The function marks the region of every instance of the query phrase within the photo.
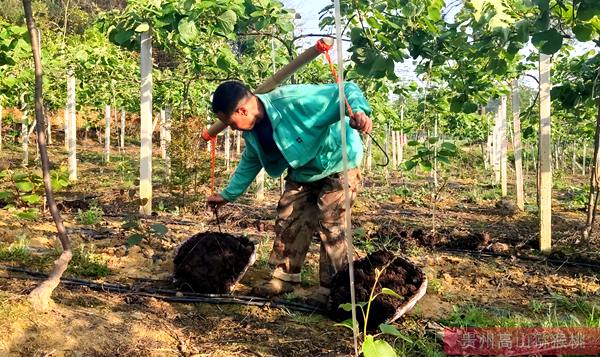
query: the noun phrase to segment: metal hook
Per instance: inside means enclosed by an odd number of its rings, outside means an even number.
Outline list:
[[[375,139],[371,134],[370,132],[369,134],[368,134],[372,141],[377,147],[381,150],[385,157],[385,162],[384,164],[380,164],[376,163],[377,166],[384,167],[388,166],[390,160],[388,155],[387,153],[382,147]]]

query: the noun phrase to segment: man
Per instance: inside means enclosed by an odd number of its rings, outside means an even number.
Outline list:
[[[278,203],[275,229],[276,235],[269,262],[274,268],[271,280],[260,286],[254,288],[252,294],[270,297],[292,291],[300,281],[300,272],[314,232],[318,231],[321,240],[320,261],[320,287],[313,298],[317,301],[326,303],[332,276],[347,265],[347,245],[344,235],[344,209],[343,168],[341,145],[341,129],[339,117],[339,97],[337,84],[319,85],[295,85],[283,86],[265,94],[253,94],[242,82],[228,81],[219,85],[213,96],[212,110],[220,120],[234,129],[243,131],[246,145],[238,166],[228,185],[221,193],[209,197],[206,204],[215,209],[239,197],[249,186],[262,168],[272,177],[278,177],[288,168],[284,193]],[[350,189],[353,202],[360,179],[359,165],[363,150],[362,144],[358,131],[369,134],[372,128],[371,110],[361,90],[354,83],[345,83],[345,95],[354,114],[351,118],[346,117],[346,131]]]

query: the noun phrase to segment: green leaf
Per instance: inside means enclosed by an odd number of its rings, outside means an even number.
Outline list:
[[[424,160],[419,162],[419,166],[422,167],[420,168],[426,172],[430,172],[432,169],[432,164],[431,162],[427,160]]]
[[[381,293],[384,293],[382,294],[393,296],[397,298],[402,298],[401,296],[391,289],[387,288],[383,287],[385,288],[382,288]]]
[[[399,330],[395,327],[392,325],[381,323],[379,326],[380,331],[385,334],[391,335],[397,337],[401,336],[401,334]]]
[[[438,137],[432,137],[428,138],[429,145],[430,144],[434,144],[438,141]]]
[[[365,357],[395,357],[397,356],[394,350],[386,341],[380,340],[374,340],[374,337],[371,335],[367,335],[363,343],[362,348],[363,353]]]
[[[429,20],[436,22],[441,21],[442,17],[441,14],[441,10],[439,7],[435,6],[432,5],[427,8]]]
[[[149,24],[146,22],[144,22],[142,23],[136,27],[134,31],[140,33],[148,31],[150,28]]]
[[[408,141],[407,145],[410,146],[417,146],[419,145],[419,141],[415,140],[410,140],[412,141]]]
[[[515,24],[516,30],[516,35],[515,40],[516,40],[522,43],[525,43],[529,41],[529,22],[526,20],[520,20]]]
[[[454,153],[458,150],[457,149],[456,145],[450,142],[445,142],[441,144],[442,149],[448,150],[449,151],[453,153]]]
[[[3,201],[12,201],[13,197],[12,193],[7,191],[0,191],[0,200]]]
[[[405,171],[409,171],[413,169],[413,168],[417,166],[417,162],[416,162],[412,160],[407,160],[402,164],[403,168]]]
[[[166,234],[168,232],[168,228],[163,224],[158,223],[156,224],[152,224],[150,227],[155,234],[161,235],[161,236]]]
[[[31,205],[39,203],[41,201],[41,197],[39,195],[33,194],[29,194],[31,195],[25,195],[21,197],[21,200],[26,203]]]
[[[19,218],[27,220],[34,220],[38,218],[38,214],[39,212],[37,209],[31,208],[24,211],[18,212],[17,211],[16,216]]]
[[[549,55],[556,53],[562,46],[563,42],[563,38],[561,34],[556,30],[552,28],[548,30],[536,33],[532,37],[532,44],[537,48],[543,53]]]
[[[464,102],[461,109],[463,110],[461,111],[467,114],[475,113],[477,111],[478,107],[475,103],[467,101],[468,102]]]
[[[191,21],[186,17],[179,21],[178,27],[178,31],[182,42],[187,43],[193,43],[198,38],[199,34],[195,23]]]
[[[233,32],[234,30],[235,25],[237,21],[237,17],[236,13],[232,10],[228,10],[221,14],[218,18],[218,19],[225,32]]]
[[[577,11],[577,19],[581,21],[587,21],[591,20],[595,16],[600,15],[600,11],[598,7],[594,7],[594,6],[598,6],[597,3],[593,3],[584,1],[582,1]]]
[[[127,221],[120,227],[123,229],[135,229],[139,228],[139,226],[138,222],[134,221]]]
[[[123,30],[119,30],[114,36],[114,41],[121,45],[126,43],[129,42],[134,32],[130,30],[125,31]]]
[[[345,304],[340,304],[339,307],[341,309],[348,312],[352,311],[352,304],[350,303],[343,303]]]
[[[584,42],[590,41],[592,38],[592,34],[594,29],[589,25],[585,24],[579,24],[574,27],[573,28],[573,33],[574,33],[577,40]]]
[[[143,235],[138,233],[133,233],[135,234],[130,235],[127,241],[127,246],[130,247],[138,244],[142,241],[144,237]]]
[[[334,326],[337,326],[344,327],[348,328],[353,331],[353,323],[352,319],[348,319],[338,323],[334,324]]]
[[[450,163],[450,162],[447,156],[443,155],[438,155],[437,157],[438,161],[449,165]]]
[[[23,192],[29,192],[33,191],[34,186],[33,185],[31,182],[27,181],[19,181],[14,183],[18,191]]]
[[[379,327],[380,331],[385,334],[391,335],[399,338],[405,341],[405,342],[413,344],[414,342],[413,340],[408,337],[404,335],[397,329],[392,325],[391,325],[383,323],[379,325]]]

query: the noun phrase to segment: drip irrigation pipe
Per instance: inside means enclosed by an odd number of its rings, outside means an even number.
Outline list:
[[[554,265],[595,269],[596,271],[600,271],[600,264],[596,264],[577,261],[570,261],[569,259],[563,260],[519,254],[513,254],[515,255],[500,253],[486,252],[475,250],[444,248],[435,248],[436,251],[455,253],[461,253],[475,256],[488,257],[516,258],[520,260],[537,262],[540,263],[550,263]]]
[[[96,291],[112,293],[117,293],[154,298],[169,302],[190,303],[234,304],[238,304],[265,307],[283,308],[300,312],[326,314],[326,310],[315,306],[278,299],[272,300],[266,298],[253,296],[222,294],[206,294],[182,292],[181,291],[148,287],[143,287],[135,288],[124,284],[104,283],[97,283],[81,279],[73,278],[61,278],[61,283],[71,286],[84,286]],[[6,266],[0,266],[0,269],[13,272],[24,273],[35,279],[43,279],[48,278],[46,274],[27,270],[22,268]],[[17,276],[9,276],[9,278],[22,278]]]

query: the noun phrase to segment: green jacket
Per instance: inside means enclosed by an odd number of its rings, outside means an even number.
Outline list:
[[[239,163],[228,185],[221,193],[223,198],[231,202],[244,193],[262,168],[272,177],[280,176],[288,167],[289,178],[297,182],[312,182],[343,170],[341,146],[341,129],[339,119],[339,97],[337,84],[325,85],[295,85],[281,86],[266,94],[256,94],[264,106],[273,129],[273,138],[282,155],[277,157],[267,157],[259,143],[257,136],[253,131],[244,132],[245,148]],[[349,168],[359,167],[363,152],[362,142],[359,133],[349,126],[349,118],[346,116],[346,131]],[[346,82],[344,87],[347,100],[354,112],[363,111],[366,115],[371,115],[371,109],[362,92],[354,83]]]

